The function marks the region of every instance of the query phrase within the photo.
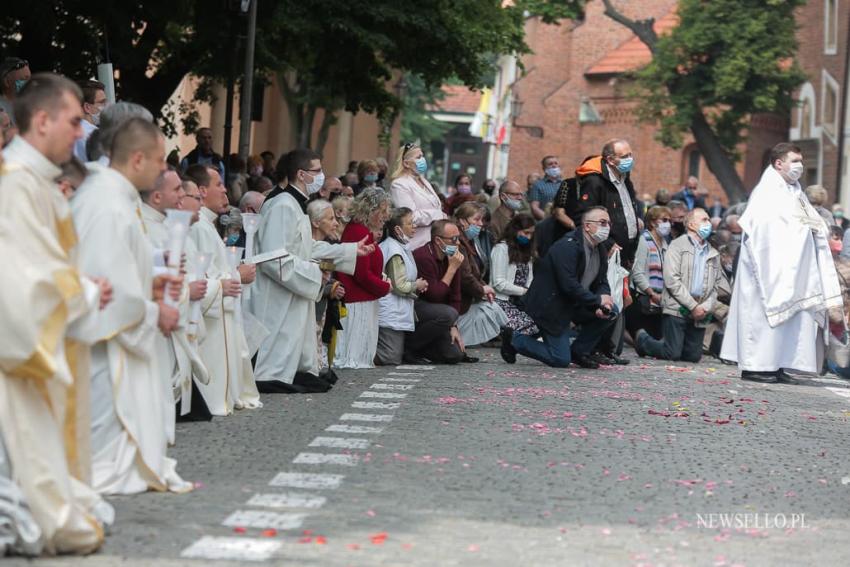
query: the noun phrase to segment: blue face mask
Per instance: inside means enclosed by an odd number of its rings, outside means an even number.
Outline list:
[[[447,245],[444,250],[444,252],[447,256],[451,257],[452,256],[456,253],[458,249],[458,245]]]
[[[15,87],[16,93],[19,93],[24,87],[27,83],[27,80],[21,79],[19,79],[15,81]]]
[[[701,239],[705,240],[711,235],[712,231],[712,225],[709,223],[705,223],[699,227],[697,232]]]
[[[468,238],[473,240],[478,237],[481,231],[481,227],[477,225],[470,225],[465,229],[465,233]]]
[[[378,175],[376,174],[366,174],[364,177],[364,181],[369,184],[376,183],[378,179]]]
[[[237,242],[239,238],[239,234],[233,234],[229,236],[228,236],[226,240],[226,246],[234,246]]]
[[[530,238],[524,235],[518,234],[516,238],[517,243],[523,246],[526,246],[530,244]]]
[[[623,174],[628,173],[632,170],[634,163],[634,157],[628,157],[626,158],[621,158],[617,167],[618,171]]]
[[[415,166],[416,170],[420,175],[424,175],[427,171],[428,165],[425,157],[421,156],[415,160]]]

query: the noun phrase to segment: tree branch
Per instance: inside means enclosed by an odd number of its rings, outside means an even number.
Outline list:
[[[654,53],[658,37],[654,29],[655,19],[651,17],[643,20],[632,20],[617,10],[612,4],[611,0],[602,0],[605,7],[604,14],[613,20],[628,28]]]

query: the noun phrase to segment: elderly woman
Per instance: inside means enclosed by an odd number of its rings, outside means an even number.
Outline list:
[[[461,309],[457,324],[465,346],[472,346],[488,342],[499,336],[501,328],[508,323],[507,315],[495,301],[496,294],[492,287],[486,283],[483,275],[486,265],[480,256],[475,243],[482,229],[485,206],[476,202],[467,202],[456,208],[455,220],[460,231],[459,249],[465,258],[460,270],[461,276]]]
[[[379,168],[377,162],[373,160],[363,160],[358,163],[357,170],[358,183],[353,188],[354,194],[358,195],[364,190],[368,188],[373,188],[380,187],[377,185],[379,174]]]
[[[338,234],[342,234],[350,221],[351,221],[351,208],[353,204],[353,197],[344,195],[336,197],[331,201],[336,219],[338,223]]]
[[[827,226],[832,226],[836,224],[833,214],[826,207],[829,198],[827,190],[822,185],[811,185],[805,188],[805,193],[810,203],[827,224]]]
[[[388,294],[391,288],[389,280],[383,273],[384,262],[381,248],[377,246],[371,254],[358,258],[353,276],[337,272],[337,279],[345,286],[346,292],[347,317],[342,321],[343,330],[339,332],[334,361],[334,368],[373,368],[377,349],[379,330],[379,299]],[[374,235],[382,233],[384,225],[389,218],[391,202],[388,194],[379,187],[365,190],[355,198],[351,210],[351,221],[346,227],[340,239],[342,243],[366,241],[367,245],[375,243]]]
[[[330,271],[323,271],[323,278],[324,284],[321,298],[316,307],[318,358],[321,369],[328,368],[333,359],[333,352],[327,349],[322,338],[326,317],[329,311],[334,311],[331,315],[336,321],[339,317],[339,301],[345,296],[345,289],[341,283],[332,279]],[[311,223],[313,241],[336,241],[339,237],[337,232],[339,226],[330,202],[323,200],[318,200],[310,203],[306,209]]]
[[[420,147],[412,143],[407,143],[400,149],[391,178],[390,194],[396,207],[405,207],[413,210],[413,220],[416,227],[416,232],[410,242],[410,249],[414,250],[430,242],[430,226],[434,221],[447,218],[437,193],[425,177],[427,169],[427,162]]]
[[[636,301],[625,310],[626,327],[633,338],[637,330],[643,328],[654,338],[661,339],[661,325],[662,319],[661,300],[664,287],[663,262],[668,246],[667,238],[671,231],[671,210],[665,206],[653,206],[647,212],[645,218],[646,229],[640,235],[631,274],[631,281],[636,293]]]

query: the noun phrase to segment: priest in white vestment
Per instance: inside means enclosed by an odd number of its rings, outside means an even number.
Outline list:
[[[82,318],[96,315],[99,307],[108,302],[112,292],[106,280],[91,280],[78,274],[76,259],[77,240],[68,204],[55,182],[61,164],[68,160],[80,132],[81,94],[76,84],[53,74],[35,74],[19,96],[23,111],[17,116],[21,132],[4,150],[0,174],[0,246],[4,268],[0,272],[0,320],[4,323],[0,344],[0,556],[7,552],[31,555],[42,553],[93,553],[104,541],[104,526],[114,520],[114,512],[89,485],[90,475],[88,346],[69,333],[69,325]]]
[[[798,182],[803,172],[802,155],[798,147],[783,142],[772,149],[770,163],[751,195],[745,212],[738,221],[743,230],[742,243],[722,349],[721,358],[739,363],[743,379],[761,382],[794,381],[782,371],[788,369],[810,372],[820,372],[828,336],[828,308],[842,306],[840,286],[828,244],[829,230],[820,216],[809,203]]]
[[[180,415],[188,415],[192,404],[192,389],[193,380],[198,380],[202,385],[209,382],[208,374],[195,345],[186,334],[187,329],[190,303],[190,288],[206,287],[206,281],[191,282],[186,281],[183,285],[178,306],[180,313],[180,325],[167,337],[161,334],[156,335],[155,339],[160,376],[167,396],[173,397],[174,403],[164,405],[164,420],[169,443],[174,444],[177,409],[174,404],[179,404]],[[165,222],[167,209],[178,210],[182,204],[183,192],[182,183],[176,171],[167,170],[157,178],[153,190],[141,194],[142,204],[142,214],[148,237],[156,252],[155,257],[162,256],[163,262],[170,243],[169,230]],[[191,250],[184,250],[184,262],[191,254]]]
[[[80,267],[91,275],[108,277],[113,286],[115,300],[103,311],[96,327],[89,331],[99,339],[92,349],[92,415],[93,487],[103,494],[131,494],[150,490],[184,492],[192,489],[192,485],[182,480],[176,472],[176,462],[166,456],[168,437],[163,417],[164,404],[174,404],[161,384],[154,340],[160,332],[168,334],[179,324],[179,311],[153,298],[153,253],[142,217],[139,191],[148,191],[165,167],[164,138],[156,126],[141,119],[131,119],[120,126],[113,139],[109,167],[91,165],[90,174],[76,194],[71,207],[80,240]]]
[[[369,254],[375,248],[362,242],[337,245],[314,241],[306,207],[308,197],[322,188],[324,177],[319,156],[310,150],[294,150],[284,157],[289,186],[279,186],[268,195],[260,211],[261,219],[256,238],[256,254],[285,249],[289,254],[285,258],[260,264],[257,277],[257,287],[251,298],[251,311],[269,331],[257,354],[255,373],[260,391],[291,393],[321,392],[329,390],[333,382],[319,377],[315,308],[324,287],[319,260],[332,261],[337,271],[353,275],[357,256]]]
[[[212,260],[207,275],[209,279],[203,310],[206,331],[206,335],[200,345],[201,354],[209,374],[209,383],[199,387],[213,415],[222,416],[232,413],[234,409],[262,407],[251,364],[251,358],[245,338],[244,330],[238,319],[237,307],[242,291],[242,284],[250,284],[255,277],[256,269],[252,264],[244,264],[239,267],[240,280],[236,280],[227,259],[226,248],[215,227],[216,218],[228,210],[227,193],[216,168],[197,164],[187,168],[186,175],[197,184],[203,203],[199,221],[191,227],[190,236],[199,251],[212,254]]]

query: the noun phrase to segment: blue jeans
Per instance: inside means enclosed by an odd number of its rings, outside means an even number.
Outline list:
[[[541,330],[543,342],[538,341],[528,335],[514,334],[512,344],[518,353],[542,362],[547,365],[558,368],[566,368],[571,364],[572,352],[582,355],[589,355],[608,329],[617,322],[613,320],[596,318],[593,314],[574,318],[576,322],[580,324],[580,330],[577,336],[574,331],[567,329],[560,335],[553,335]],[[570,341],[575,335],[576,337],[571,346]]]
[[[679,360],[690,362],[700,362],[703,350],[705,328],[696,327],[693,320],[664,314],[662,321],[663,339],[659,340],[653,338],[647,334],[642,334],[638,347],[648,355],[658,359]]]

